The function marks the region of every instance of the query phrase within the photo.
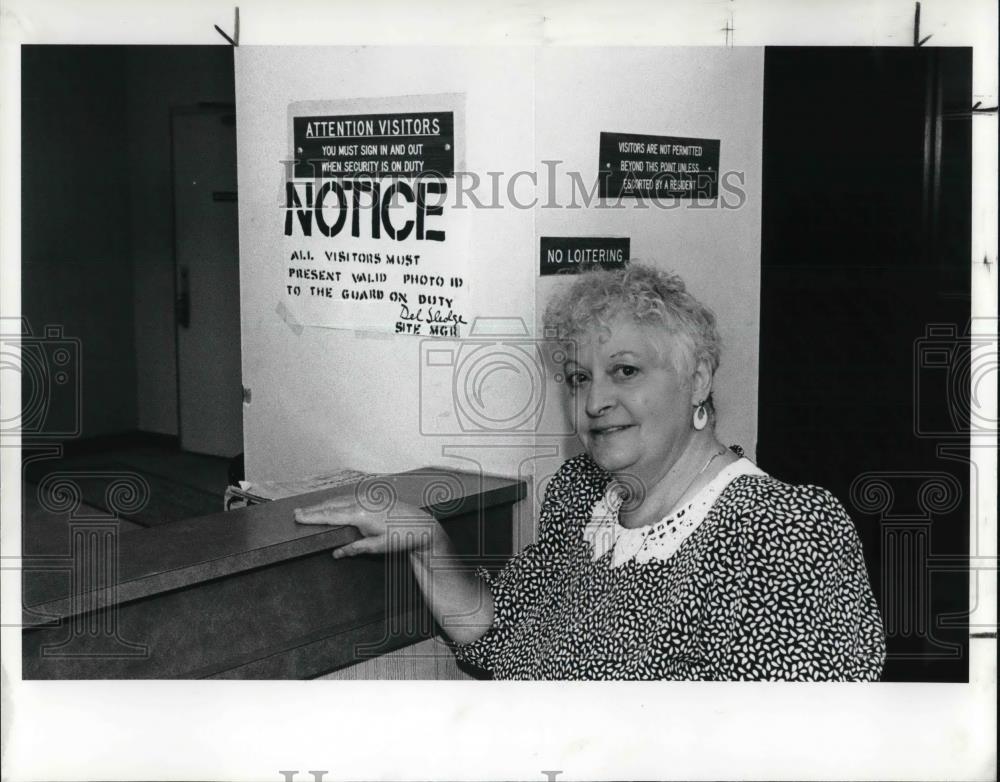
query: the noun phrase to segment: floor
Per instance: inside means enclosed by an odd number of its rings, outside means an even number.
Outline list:
[[[224,494],[228,481],[228,459],[191,453],[160,446],[142,446],[56,459],[42,459],[25,464],[22,488],[23,554],[53,554],[66,550],[69,540],[69,522],[85,519],[117,520],[121,533],[178,520],[222,511]]]

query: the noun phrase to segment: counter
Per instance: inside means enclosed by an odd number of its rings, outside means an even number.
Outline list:
[[[526,495],[525,482],[429,467],[401,474],[368,479],[358,484],[120,534],[107,521],[70,521],[71,555],[27,566],[23,575],[23,679],[210,678],[293,679],[311,678],[430,637],[436,628],[417,588],[405,556],[332,559],[331,551],[360,537],[354,527],[296,525],[293,509],[354,491],[373,507],[392,507],[393,498],[425,508],[441,521],[464,565],[497,570],[513,553],[512,505]]]

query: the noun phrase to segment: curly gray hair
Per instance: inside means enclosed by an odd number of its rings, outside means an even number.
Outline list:
[[[570,340],[595,329],[606,329],[611,321],[620,317],[626,317],[641,325],[659,326],[679,340],[691,372],[700,360],[706,361],[713,375],[720,364],[721,342],[714,313],[689,293],[683,280],[678,276],[644,263],[632,263],[623,268],[607,269],[595,266],[580,273],[568,287],[555,295],[546,308],[544,319],[545,333],[563,341]]]

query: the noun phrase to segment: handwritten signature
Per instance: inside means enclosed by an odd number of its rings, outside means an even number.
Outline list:
[[[409,307],[404,304],[401,308],[399,320],[417,322],[439,324],[468,324],[463,315],[457,313],[450,309],[438,308],[421,308],[411,311]]]

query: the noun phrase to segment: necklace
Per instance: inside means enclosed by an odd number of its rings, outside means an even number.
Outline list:
[[[677,500],[672,507],[672,509],[676,507],[685,496],[701,475],[704,474],[712,462],[717,458],[725,454],[726,450],[724,449],[716,452],[707,460],[703,466],[682,491]]]
[[[714,460],[726,453],[726,449],[723,448],[710,456],[702,467],[693,477],[678,496],[677,501],[670,506],[671,510],[675,510],[680,500],[684,498],[695,483],[705,472]],[[639,529],[648,525],[643,525],[633,529]],[[662,519],[673,514],[667,513]]]

